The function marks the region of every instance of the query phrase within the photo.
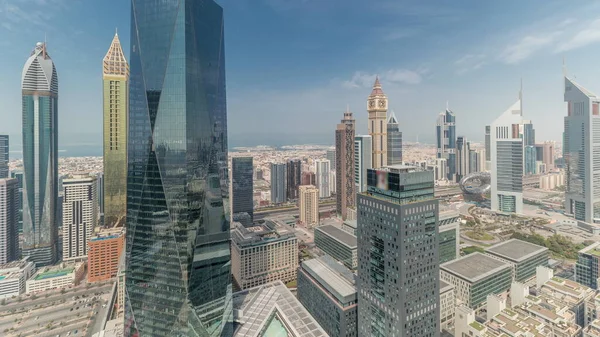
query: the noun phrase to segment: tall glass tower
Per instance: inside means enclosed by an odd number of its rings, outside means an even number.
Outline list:
[[[445,111],[440,113],[438,117],[436,128],[437,152],[437,158],[443,158],[447,160],[447,179],[451,181],[455,180],[456,170],[456,135],[455,114],[450,110],[447,107]]]
[[[8,167],[9,159],[9,136],[7,135],[0,135],[0,179],[9,177],[9,165]]]
[[[227,132],[223,21],[223,9],[212,0],[132,0],[132,9],[127,194],[127,200],[125,336],[231,336],[233,327],[231,285],[227,149]]]
[[[57,174],[58,160],[58,120],[57,116],[58,104],[58,84],[57,73],[53,62],[47,52],[45,43],[38,42],[25,65],[22,74],[22,106],[23,164],[24,168],[23,185],[23,230],[24,238],[22,250],[22,256],[30,256],[31,261],[35,262],[38,267],[53,264],[57,259],[57,239],[58,233],[57,218],[58,180]]]
[[[402,164],[402,133],[399,128],[399,124],[393,110],[388,119],[387,124],[387,165],[398,165]]]

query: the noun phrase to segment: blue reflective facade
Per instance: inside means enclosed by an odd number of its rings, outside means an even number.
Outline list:
[[[125,336],[232,336],[232,318],[227,151],[227,129],[222,8],[212,0],[132,0],[132,9],[127,192],[127,211]]]
[[[9,161],[9,136],[7,135],[0,135],[0,179],[9,177],[9,169],[8,165]]]

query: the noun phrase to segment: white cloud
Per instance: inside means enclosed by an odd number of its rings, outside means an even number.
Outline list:
[[[457,67],[456,72],[458,74],[462,74],[479,69],[486,64],[485,60],[486,56],[485,54],[467,54],[456,60],[454,64]]]
[[[367,88],[372,86],[377,76],[379,76],[381,82],[385,82],[395,84],[417,84],[421,83],[425,75],[429,74],[429,69],[425,68],[420,68],[416,70],[403,69],[399,68],[400,69],[390,69],[380,74],[369,73],[361,71],[355,72],[350,80],[343,81],[342,86],[349,88]]]
[[[557,47],[556,52],[562,52],[576,49],[584,47],[595,43],[600,42],[600,19],[596,19],[586,26],[586,28],[580,30],[567,41],[563,43]]]
[[[516,64],[530,57],[540,50],[553,44],[560,32],[554,32],[546,35],[530,35],[526,36],[519,41],[513,44],[509,44],[500,55],[499,58],[502,62],[509,64]]]

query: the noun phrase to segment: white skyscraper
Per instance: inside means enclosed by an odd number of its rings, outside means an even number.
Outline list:
[[[359,135],[355,137],[354,145],[355,157],[355,176],[356,190],[358,193],[365,192],[367,188],[367,170],[372,168],[372,137],[367,135]]]
[[[564,144],[563,152],[566,165],[566,182],[565,205],[566,212],[572,214],[576,220],[592,223],[600,223],[600,144],[600,98],[569,78],[565,77],[564,101],[567,102],[567,114],[564,118]]]
[[[519,99],[491,124],[490,136],[491,162],[491,209],[497,211],[515,213],[522,213],[523,203],[523,170],[524,162],[523,141],[524,129],[523,124],[527,122],[523,120],[522,111],[522,105],[521,96]]]
[[[330,160],[315,160],[316,181],[316,185],[319,190],[319,198],[328,198],[331,196],[330,181],[331,176],[330,171]]]
[[[63,261],[87,258],[88,242],[97,224],[98,216],[98,199],[96,178],[92,176],[84,176],[82,175],[63,180],[63,189],[64,193],[63,202],[63,223],[62,227],[63,237]]]
[[[17,179],[0,179],[0,265],[8,263],[15,260],[19,257],[19,238],[17,225],[18,223],[18,183]]]
[[[459,181],[465,176],[470,173],[470,145],[465,136],[457,136],[456,147],[456,180]]]

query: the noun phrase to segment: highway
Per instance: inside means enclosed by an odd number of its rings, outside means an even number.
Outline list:
[[[258,220],[262,219],[276,215],[287,215],[285,214],[295,215],[299,214],[299,209],[295,206],[293,207],[278,209],[259,211],[254,213],[254,220]],[[320,204],[319,209],[320,213],[326,212],[330,211],[335,210],[335,202],[327,202],[329,203]]]

